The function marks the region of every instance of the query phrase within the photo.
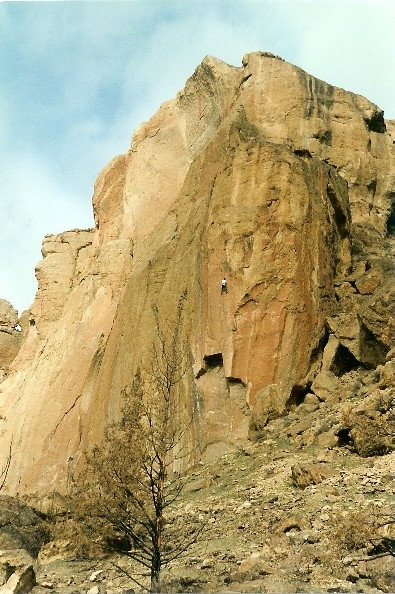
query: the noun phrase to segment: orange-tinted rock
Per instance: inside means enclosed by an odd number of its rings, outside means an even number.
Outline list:
[[[370,270],[359,278],[356,282],[356,286],[359,292],[364,295],[370,295],[374,293],[380,285],[382,281],[382,277],[381,273],[377,270]]]
[[[327,331],[366,364],[371,365],[376,353],[363,351],[363,336],[378,335],[385,345],[387,325],[375,295],[359,295],[351,285],[336,295],[335,280],[346,279],[352,268],[352,247],[371,252],[380,261],[388,208],[390,139],[379,109],[364,98],[333,87],[270,54],[247,54],[240,69],[209,57],[204,60],[174,100],[164,103],[150,121],[137,128],[129,153],[114,158],[97,179],[93,199],[96,230],[66,232],[43,240],[43,260],[36,269],[39,288],[29,315],[29,330],[20,352],[10,366],[11,374],[0,386],[0,413],[8,422],[0,421],[0,468],[5,444],[17,443],[7,483],[10,492],[63,490],[82,452],[101,438],[105,424],[119,413],[120,391],[131,382],[138,364],[149,351],[156,329],[151,306],[157,305],[160,319],[173,320],[181,294],[185,295],[181,334],[188,339],[189,370],[184,383],[186,401],[195,414],[195,436],[214,451],[247,436],[249,417],[262,390],[275,384],[279,410],[284,408],[293,386],[318,373]],[[228,292],[221,292],[221,277],[227,277]],[[385,284],[378,288],[385,302]]]

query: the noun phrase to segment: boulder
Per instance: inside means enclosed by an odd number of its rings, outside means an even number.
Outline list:
[[[379,387],[382,389],[391,388],[393,384],[393,361],[387,361],[384,365],[379,367],[380,374]]]
[[[15,568],[20,568],[34,564],[34,560],[32,556],[24,549],[4,549],[0,550],[0,564],[7,564]]]
[[[311,485],[317,485],[334,474],[334,471],[321,464],[296,464],[291,469],[291,475],[293,484],[297,487],[303,489]]]
[[[0,549],[22,549],[27,551],[31,556],[36,557],[43,543],[48,540],[48,536],[43,515],[36,512],[26,504],[19,499],[6,496],[0,496]]]
[[[279,389],[278,385],[270,385],[258,392],[255,397],[255,402],[252,410],[249,427],[249,438],[254,439],[264,428],[270,421],[285,415],[286,413],[284,398]]]
[[[329,370],[322,369],[317,375],[314,380],[312,384],[311,389],[316,396],[322,401],[330,403],[334,403],[338,402],[341,398],[341,385],[337,376]]]
[[[291,515],[281,520],[277,526],[277,531],[280,533],[284,533],[286,534],[293,531],[300,532],[302,528],[301,524],[301,520],[295,516]]]
[[[289,426],[286,430],[286,435],[294,437],[301,434],[311,428],[311,420],[308,416],[307,418],[301,420]]]
[[[0,594],[27,594],[33,589],[36,584],[34,565],[34,559],[23,549],[16,549],[12,550],[0,550],[0,573],[1,579],[0,586]]]
[[[28,566],[23,568],[19,569],[12,573],[12,574],[4,585],[0,587],[0,594],[27,594],[35,587],[36,583],[36,577],[35,572],[33,566]]]
[[[267,560],[257,554],[254,554],[249,557],[243,560],[240,564],[237,571],[238,578],[246,581],[249,580],[255,580],[260,578],[263,576],[273,573],[273,570]]]
[[[355,281],[356,287],[361,294],[366,295],[370,295],[374,293],[378,288],[382,282],[382,271],[378,270],[371,269]]]
[[[319,399],[316,395],[312,393],[308,393],[304,398],[303,403],[309,406],[316,407],[318,407],[319,406],[321,401]]]

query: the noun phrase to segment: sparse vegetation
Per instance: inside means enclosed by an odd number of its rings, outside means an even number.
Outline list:
[[[371,555],[382,554],[391,554],[392,539],[389,534],[389,528],[393,523],[388,515],[379,513],[375,510],[371,508],[367,508],[351,512],[344,515],[338,514],[333,517],[332,521],[334,529],[332,534],[332,538],[337,548],[342,554],[347,553],[363,552]]]
[[[182,381],[187,371],[185,351],[179,342],[178,323],[164,333],[157,321],[157,339],[153,347],[148,366],[137,372],[132,387],[124,389],[121,421],[112,424],[106,431],[103,444],[88,455],[86,469],[75,481],[72,512],[73,521],[79,525],[80,541],[85,548],[89,539],[109,550],[115,550],[124,554],[144,568],[140,575],[128,570],[127,574],[138,587],[154,592],[161,591],[161,570],[188,549],[197,540],[201,525],[176,526],[168,521],[169,510],[178,499],[188,479],[181,471],[194,451],[189,445],[190,416],[185,408],[185,396],[182,392]],[[150,577],[150,588],[140,577]],[[178,316],[183,312],[180,305]]]

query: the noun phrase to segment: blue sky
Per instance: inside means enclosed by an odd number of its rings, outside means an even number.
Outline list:
[[[93,183],[100,170],[114,156],[128,149],[133,130],[154,113],[162,102],[174,96],[206,54],[210,54],[239,66],[243,54],[255,50],[271,51],[330,83],[364,95],[384,109],[387,117],[394,117],[392,74],[394,63],[394,47],[391,43],[392,0],[161,0],[126,1],[7,2],[0,4],[0,297],[8,299],[21,311],[32,303],[36,287],[33,268],[40,259],[41,240],[45,234],[93,226],[91,199]]]

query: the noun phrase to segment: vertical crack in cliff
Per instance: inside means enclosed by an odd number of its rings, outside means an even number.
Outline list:
[[[81,397],[86,393],[87,389],[91,389],[94,380],[96,379],[101,366],[102,360],[104,355],[104,351],[109,335],[108,335],[105,343],[101,343],[93,357],[87,376],[85,383],[81,391],[76,397],[72,405],[67,409],[58,422],[55,427],[53,431],[53,435],[55,435],[59,427],[67,416],[76,406]],[[79,435],[79,443],[81,443],[82,437],[82,431],[81,424],[80,420],[78,425]],[[101,342],[104,337],[103,333],[100,338]]]
[[[316,345],[311,352],[309,365],[310,369],[313,365],[313,364],[317,362],[322,355],[326,346],[328,343],[330,335],[328,326],[325,324],[323,332]]]
[[[307,118],[309,118],[313,115],[314,108],[313,83],[312,78],[313,77],[305,75],[307,84],[307,88],[308,96],[306,109],[305,113]]]
[[[387,220],[386,229],[387,227],[387,233],[390,237],[395,235],[395,192],[391,192],[390,196],[391,198],[391,205],[389,214]]]
[[[80,398],[81,398],[82,394],[79,394],[76,398],[73,403],[69,408],[63,415],[59,421],[56,425],[54,429],[52,434],[55,435],[57,430],[62,423],[65,418],[75,407]]]
[[[343,210],[343,209],[337,196],[337,194],[330,180],[328,180],[327,189],[327,193],[328,197],[333,209],[335,222],[337,228],[340,236],[343,239],[348,236],[347,221],[347,217]]]

